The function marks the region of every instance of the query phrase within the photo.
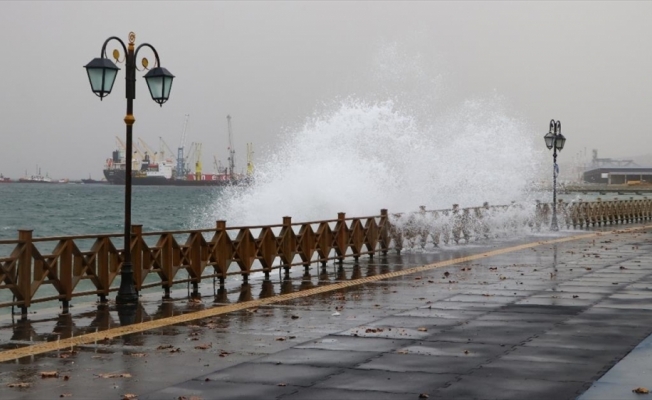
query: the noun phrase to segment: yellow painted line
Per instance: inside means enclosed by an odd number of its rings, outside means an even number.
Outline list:
[[[215,307],[191,313],[114,328],[69,338],[53,342],[46,342],[0,352],[0,363],[26,357],[63,349],[122,336],[151,330],[172,325],[226,314],[246,309],[279,303],[291,300],[334,291],[368,283],[408,275],[433,269],[518,251],[539,246],[566,242],[619,233],[627,233],[652,227],[652,225],[622,229],[606,232],[598,232],[529,243],[459,258],[434,263],[402,270],[314,288],[308,290],[240,303]]]

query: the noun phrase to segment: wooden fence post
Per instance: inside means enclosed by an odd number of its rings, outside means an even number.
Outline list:
[[[18,269],[18,287],[22,298],[17,300],[22,300],[23,304],[21,306],[21,318],[25,319],[27,316],[27,309],[31,304],[32,292],[31,294],[32,274],[32,234],[33,230],[19,230],[19,240],[23,242],[22,250],[20,254]]]

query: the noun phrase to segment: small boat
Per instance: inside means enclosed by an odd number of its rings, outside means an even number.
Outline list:
[[[19,178],[18,182],[25,183],[51,183],[53,182],[51,178],[50,178],[47,173],[45,177],[41,175],[41,170],[37,165],[37,174],[35,175],[27,176],[27,171],[24,177]]]
[[[107,184],[110,183],[106,180],[105,179],[99,180],[92,179],[90,173],[88,179],[81,179],[81,183],[84,184]]]

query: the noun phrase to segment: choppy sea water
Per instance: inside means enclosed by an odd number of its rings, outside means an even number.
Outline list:
[[[0,185],[0,239],[17,239],[19,229],[33,229],[33,237],[124,232],[124,188],[119,186],[96,184],[35,184],[12,183]],[[215,221],[206,220],[204,224],[201,218],[197,218],[209,204],[213,204],[220,199],[221,188],[158,186],[133,186],[132,191],[132,224],[143,224],[143,231],[176,230],[215,226]]]

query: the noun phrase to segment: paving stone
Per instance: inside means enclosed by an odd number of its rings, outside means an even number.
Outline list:
[[[594,306],[600,308],[628,309],[647,310],[652,310],[652,302],[647,301],[643,301],[635,299],[622,299],[610,298],[599,302]]]
[[[432,333],[425,327],[425,331],[420,328],[408,328],[393,326],[395,327],[381,327],[369,325],[360,326],[334,334],[333,336],[340,336],[338,335],[369,338],[405,339],[420,339],[426,337]]]
[[[374,391],[400,393],[428,393],[452,380],[456,380],[456,375],[450,374],[438,374],[415,372],[397,372],[373,370],[364,370],[354,369],[345,371],[317,384],[313,387],[318,388],[336,388],[341,389]]]
[[[516,312],[533,314],[534,313],[553,314],[558,316],[563,315],[575,315],[587,309],[586,307],[578,306],[545,305],[531,304],[509,304],[499,310],[502,312]]]
[[[634,340],[638,341],[647,336],[652,328],[652,326],[632,326],[632,325],[625,327],[614,324],[610,324],[606,320],[603,325],[577,324],[560,324],[545,332],[551,335],[557,334],[561,334],[573,336],[603,336],[607,337],[609,336],[624,339]]]
[[[168,387],[159,391],[142,395],[138,394],[138,399],[147,400],[176,399],[185,398],[190,399],[192,395],[205,400],[211,399],[230,400],[273,399],[297,391],[296,387],[289,386],[267,385],[252,383],[244,385],[238,383],[220,382],[204,382],[193,380],[177,385]],[[98,398],[108,399],[107,393],[102,393]]]
[[[463,321],[450,318],[430,317],[400,316],[392,316],[390,317],[382,318],[367,325],[374,327],[384,327],[415,328],[425,327],[430,330],[434,330],[440,328],[447,328],[461,324]]]
[[[526,399],[531,400],[572,399],[583,386],[583,382],[556,382],[532,379],[525,380],[507,377],[501,378],[470,375],[462,377],[459,381],[454,382],[448,387],[438,391],[435,398],[475,400],[521,400]]]
[[[553,306],[560,306],[587,307],[595,302],[595,300],[591,300],[578,298],[563,298],[541,297],[531,297],[526,299],[520,300],[514,304],[519,305],[530,305]]]
[[[483,320],[475,320],[463,325],[457,326],[441,333],[435,333],[423,339],[426,341],[450,341],[493,344],[504,345],[521,343],[537,335],[542,334],[548,329],[552,328],[552,323],[546,322],[519,322],[515,321],[507,324],[501,321]]]
[[[470,372],[471,375],[489,377],[502,380],[507,379],[538,380],[565,382],[580,382],[591,381],[600,377],[605,371],[601,368],[589,368],[585,365],[581,366],[574,363],[542,362],[520,361],[500,359],[492,360],[482,365]]]
[[[488,310],[501,308],[504,305],[500,303],[489,303],[469,302],[447,301],[439,301],[435,302],[427,306],[433,309],[454,310]]]
[[[505,346],[489,344],[470,343],[442,341],[422,341],[412,345],[404,347],[396,351],[396,353],[417,354],[435,356],[444,356],[463,357],[467,358],[474,357],[478,357],[484,359],[489,359],[504,354],[509,350],[511,346]]]
[[[585,364],[590,363],[601,365],[611,363],[618,358],[619,353],[616,351],[606,351],[597,352],[593,350],[549,347],[522,346],[514,348],[509,354],[502,356],[503,360],[515,360],[535,362],[549,362]]]
[[[369,360],[374,357],[378,357],[379,353],[375,352],[351,351],[329,350],[298,348],[292,348],[287,350],[280,352],[255,360],[256,363],[268,363],[290,365],[309,365],[323,367],[353,367]]]
[[[493,303],[501,304],[512,303],[516,301],[519,297],[489,295],[485,296],[483,295],[461,294],[452,297],[444,301],[463,302],[467,302],[487,304],[495,304]]]
[[[321,349],[330,350],[353,351],[360,351],[364,352],[369,351],[383,352],[392,351],[397,349],[414,343],[414,339],[397,339],[369,338],[331,335],[324,338],[302,344],[295,347],[301,349]]]
[[[283,383],[296,386],[309,386],[334,374],[342,370],[336,368],[318,367],[307,365],[281,365],[261,363],[244,363],[239,365],[197,378],[200,382],[207,379],[211,381],[236,382],[247,383],[258,383],[272,385]]]
[[[596,351],[612,351],[626,353],[634,347],[638,341],[629,336],[607,336],[603,335],[589,336],[575,336],[571,334],[563,333],[565,334],[546,333],[530,340],[523,344],[524,346],[535,347],[554,347],[572,349],[582,349]]]
[[[487,313],[476,318],[476,321],[501,321],[509,323],[518,322],[545,322],[556,323],[565,321],[570,317],[567,315],[558,315],[547,313],[548,314],[534,313],[530,314],[519,312],[506,312],[501,309]]]
[[[486,358],[476,357],[441,356],[410,354],[386,353],[382,355],[356,367],[358,369],[380,370],[402,372],[414,371],[441,374],[465,374],[476,368],[486,361]]]
[[[466,320],[473,319],[486,314],[488,311],[475,311],[465,310],[447,309],[433,308],[430,306],[426,306],[413,309],[396,314],[396,316],[430,317],[437,318],[442,318]]]
[[[286,400],[367,400],[413,400],[418,399],[419,394],[415,393],[400,393],[373,391],[366,391],[337,389],[304,388],[292,394],[284,395],[279,399]]]
[[[641,400],[646,395],[637,394],[632,392],[634,388],[645,385],[638,385],[631,387],[623,387],[622,385],[609,382],[604,382],[598,381],[591,386],[588,390],[578,397],[576,400]]]

